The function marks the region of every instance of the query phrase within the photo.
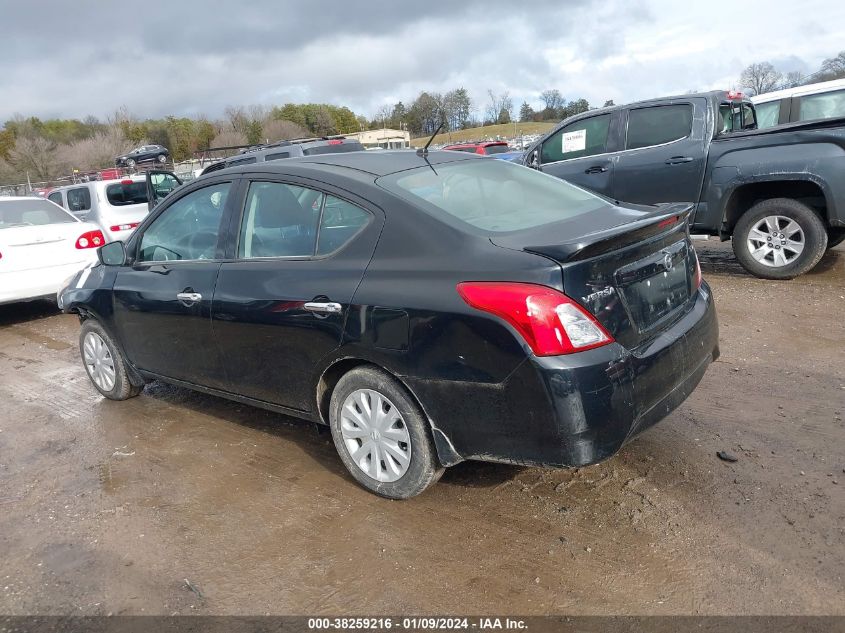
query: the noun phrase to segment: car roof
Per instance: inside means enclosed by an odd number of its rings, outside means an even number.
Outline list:
[[[208,176],[216,176],[226,173],[260,172],[265,173],[289,173],[292,168],[307,169],[312,166],[315,170],[324,171],[326,167],[353,170],[379,177],[428,165],[435,165],[466,160],[489,160],[483,156],[445,151],[432,151],[423,156],[412,150],[384,150],[380,152],[363,152],[332,153],[292,158],[281,161],[260,162],[247,165],[240,165],[212,172]]]
[[[764,103],[788,97],[795,96],[818,94],[843,89],[845,89],[845,78],[829,81],[803,85],[767,93],[751,97],[752,103]]]

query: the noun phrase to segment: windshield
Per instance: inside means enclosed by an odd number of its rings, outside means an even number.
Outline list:
[[[75,218],[53,203],[42,199],[33,198],[24,200],[0,200],[0,230],[7,228],[26,226],[36,226],[52,224],[77,222]]]
[[[464,160],[406,171],[380,178],[377,182],[387,190],[421,206],[430,213],[448,222],[471,227],[486,233],[503,233],[526,229],[570,219],[576,216],[606,207],[608,203],[603,199],[557,178],[505,161],[483,160]]]
[[[147,195],[145,182],[134,182],[130,183],[117,183],[106,186],[106,194],[109,204],[113,206],[122,206],[138,204],[146,204],[148,200]]]
[[[505,153],[509,152],[510,148],[505,144],[501,145],[489,145],[484,147],[484,152],[489,155]]]

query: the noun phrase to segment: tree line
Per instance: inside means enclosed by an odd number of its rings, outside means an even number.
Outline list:
[[[781,72],[774,65],[767,61],[756,62],[749,65],[742,71],[738,83],[739,87],[753,96],[781,89],[796,87],[802,85],[845,78],[845,51],[841,51],[838,55],[824,60],[816,72],[809,74],[805,74],[800,71]]]

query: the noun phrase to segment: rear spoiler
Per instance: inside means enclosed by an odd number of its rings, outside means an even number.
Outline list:
[[[655,213],[647,218],[627,223],[580,237],[575,241],[557,243],[549,245],[526,246],[523,250],[551,257],[560,263],[584,260],[600,255],[622,249],[631,245],[648,240],[658,235],[686,226],[690,214],[693,208],[691,203],[661,205]]]

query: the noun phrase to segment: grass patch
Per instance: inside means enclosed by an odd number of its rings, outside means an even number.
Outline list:
[[[517,122],[519,123],[498,124],[466,129],[439,134],[433,139],[433,144],[452,143],[473,141],[496,140],[497,136],[503,138],[513,138],[514,136],[534,134],[544,134],[557,124],[553,122]],[[423,147],[430,137],[411,138],[411,147]]]

